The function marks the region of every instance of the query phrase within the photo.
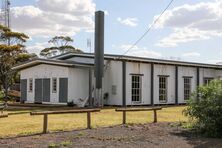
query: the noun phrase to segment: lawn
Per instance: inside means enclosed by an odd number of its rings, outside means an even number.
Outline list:
[[[30,134],[41,133],[42,131],[43,116],[30,116],[27,109],[23,114],[19,114],[11,115],[7,118],[0,118],[0,137],[11,137],[21,135],[26,135]],[[86,128],[86,114],[64,114],[60,115],[49,115],[48,129],[50,132],[57,131],[67,131],[77,129],[81,129]],[[110,126],[121,124],[122,120],[122,113],[117,112],[113,109],[104,109],[100,112],[96,113],[92,113],[92,124],[93,128],[99,127]],[[187,121],[187,118],[182,115],[182,110],[186,107],[182,106],[177,107],[172,107],[164,108],[160,111],[158,111],[158,122],[178,122]],[[127,123],[145,123],[153,121],[153,112],[132,112],[127,114]],[[11,111],[8,113],[17,112],[22,112],[20,111]]]

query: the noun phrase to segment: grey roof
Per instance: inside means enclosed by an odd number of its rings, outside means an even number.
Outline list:
[[[89,67],[93,66],[93,64],[85,63],[76,62],[72,61],[63,60],[51,59],[46,59],[37,58],[30,60],[23,63],[21,63],[17,65],[16,65],[11,69],[14,70],[20,70],[24,69],[38,65],[42,64],[53,65],[59,66],[72,67]]]
[[[105,59],[110,60],[128,61],[151,63],[160,64],[173,65],[184,66],[201,67],[215,68],[222,69],[222,65],[214,64],[201,63],[193,62],[180,61],[172,60],[159,59],[151,58],[138,57],[132,56],[125,56],[110,54],[105,54],[104,57]],[[94,58],[94,53],[79,53],[70,52],[66,53],[52,57],[51,59],[57,59],[64,60],[68,59],[72,57],[83,57]]]

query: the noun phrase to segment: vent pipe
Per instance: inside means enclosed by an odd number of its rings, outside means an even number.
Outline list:
[[[102,11],[96,11],[95,14],[95,48],[95,60],[94,65],[95,63],[95,68],[94,73],[96,82],[95,87],[96,85],[95,89],[94,106],[98,107],[102,107],[103,105],[103,101],[102,86],[102,82],[104,67],[104,12]]]

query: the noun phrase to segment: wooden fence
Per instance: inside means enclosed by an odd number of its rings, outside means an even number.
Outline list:
[[[94,112],[99,112],[102,110],[98,108],[94,108],[92,109],[82,109],[68,110],[50,111],[31,112],[30,113],[31,116],[42,115],[43,115],[43,133],[47,133],[48,123],[48,115],[53,114],[71,114],[82,113],[86,113],[87,117],[87,128],[90,129],[91,127],[91,113]],[[115,111],[118,112],[122,112],[123,114],[122,123],[125,124],[126,124],[126,112],[132,112],[149,111],[153,111],[153,114],[154,122],[157,122],[157,111],[163,109],[160,107],[152,107],[146,108],[148,107],[132,108],[126,107],[124,108],[116,108]],[[0,118],[7,117],[8,117],[8,114],[0,114]]]
[[[1,114],[0,112],[0,118],[3,118],[8,117],[8,114]]]
[[[36,112],[32,112],[29,114],[33,116],[38,115],[42,115],[44,116],[43,121],[43,133],[47,133],[48,119],[48,115],[51,114],[65,114],[80,113],[87,113],[87,128],[90,129],[91,127],[91,113],[94,112],[100,112],[100,109],[79,109],[77,110],[68,110],[54,111],[50,111]]]
[[[148,108],[118,108],[117,107],[116,112],[122,112],[123,114],[122,123],[125,124],[126,124],[126,112],[130,112],[145,111],[153,111],[154,113],[154,123],[157,122],[157,110],[161,110],[163,108],[159,107],[152,107]]]

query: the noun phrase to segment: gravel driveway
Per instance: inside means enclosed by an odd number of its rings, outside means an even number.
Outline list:
[[[164,148],[189,148],[193,147],[200,148],[209,147],[222,148],[222,139],[213,139],[203,138],[197,137],[182,129],[169,123],[158,123],[154,124],[152,123],[150,124],[132,125],[108,127],[89,130],[80,130],[65,132],[51,133],[43,135],[35,135],[31,136],[14,138],[4,139],[0,139],[0,147],[4,148],[8,147],[13,148],[31,148],[64,147],[73,147],[84,148],[88,147],[93,148],[112,148],[116,147],[127,148],[133,148],[137,147],[142,148],[155,148],[159,147]]]

